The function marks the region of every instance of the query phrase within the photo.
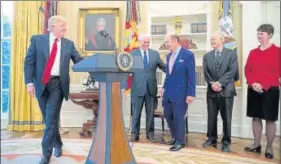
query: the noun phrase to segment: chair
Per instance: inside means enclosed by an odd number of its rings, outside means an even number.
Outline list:
[[[155,109],[154,114],[154,118],[159,118],[161,119],[162,131],[163,133],[165,130],[165,123],[164,119],[165,119],[163,111],[163,107],[159,105],[160,106],[156,105],[157,107],[157,109]],[[188,117],[187,116],[185,121],[186,123],[186,133],[188,133]],[[161,96],[157,96],[157,102],[158,104],[158,100],[161,99]]]

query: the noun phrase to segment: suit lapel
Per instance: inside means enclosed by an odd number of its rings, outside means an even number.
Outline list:
[[[211,55],[210,55],[208,60],[210,61],[211,69],[212,73],[215,74],[216,74],[216,66],[215,55],[215,51],[214,49],[211,53]]]
[[[220,68],[225,59],[227,54],[225,54],[225,48],[223,48],[220,55],[219,65],[219,69]]]
[[[61,38],[61,46],[60,59],[60,65],[62,66],[64,62],[64,58],[65,50],[67,45],[66,44],[66,40],[63,38]]]
[[[50,45],[51,47],[50,42],[50,37],[49,36],[51,35],[47,34],[45,35],[44,36],[44,42],[42,46],[43,46],[44,50],[45,51],[43,51],[46,58],[47,59],[48,59],[50,52]],[[45,46],[46,45],[48,46]]]
[[[175,72],[175,71],[177,67],[177,65],[179,61],[182,51],[182,48],[181,48],[174,63],[171,74],[174,72]]]
[[[148,63],[149,61],[148,70],[150,70],[151,69],[153,61],[152,63],[153,59],[154,60],[152,52],[149,48],[148,50],[148,61],[149,59]]]

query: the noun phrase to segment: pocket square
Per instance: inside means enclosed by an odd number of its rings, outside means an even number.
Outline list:
[[[184,62],[184,60],[179,60],[179,62]]]

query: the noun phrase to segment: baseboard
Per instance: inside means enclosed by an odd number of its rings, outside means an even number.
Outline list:
[[[8,123],[8,115],[6,114],[2,114],[1,117],[1,130],[3,130],[7,129]]]

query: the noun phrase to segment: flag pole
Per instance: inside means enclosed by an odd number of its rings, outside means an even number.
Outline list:
[[[131,53],[131,51],[139,47],[138,42],[138,31],[137,26],[139,22],[140,24],[141,19],[140,17],[139,4],[137,0],[127,0],[127,11],[126,15],[125,32],[124,51],[128,53]],[[132,97],[130,96],[131,97],[130,104],[130,114],[128,131],[127,132],[129,136],[131,134],[132,120],[133,107],[132,104]],[[130,91],[131,93],[132,74],[131,76],[130,74],[127,80],[127,86],[125,90],[125,93],[127,96],[131,94]]]

